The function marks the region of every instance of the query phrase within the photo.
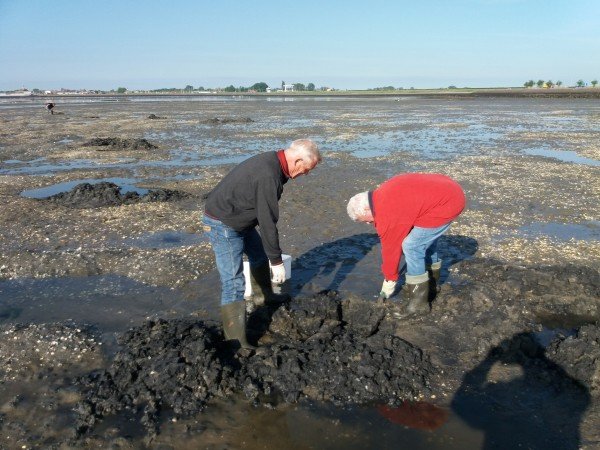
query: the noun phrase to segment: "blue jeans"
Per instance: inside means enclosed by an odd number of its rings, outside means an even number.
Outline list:
[[[243,271],[243,253],[247,255],[250,265],[256,267],[268,263],[268,259],[264,250],[260,236],[255,228],[242,231],[237,231],[221,222],[204,215],[203,222],[208,228],[206,231],[215,254],[217,268],[219,272],[222,286],[221,299],[221,305],[237,301],[244,300],[245,282]]]
[[[443,235],[450,226],[450,223],[438,227],[430,228],[414,227],[402,243],[402,248],[407,268],[406,274],[412,276],[423,275],[426,271],[426,267],[434,263],[439,261],[437,250],[437,244],[440,236]]]

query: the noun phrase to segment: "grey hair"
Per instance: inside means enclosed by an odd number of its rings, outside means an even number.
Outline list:
[[[362,192],[355,195],[348,201],[347,208],[347,212],[349,216],[353,221],[357,221],[358,217],[371,212],[368,195],[368,191],[366,192]]]
[[[297,139],[292,142],[289,148],[291,150],[298,153],[299,156],[303,159],[308,159],[308,161],[316,163],[320,163],[322,159],[320,152],[316,144],[312,140],[308,139]]]

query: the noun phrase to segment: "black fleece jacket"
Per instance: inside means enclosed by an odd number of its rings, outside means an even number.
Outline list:
[[[243,231],[259,225],[264,248],[267,255],[272,264],[280,264],[282,260],[277,227],[279,216],[278,202],[283,191],[283,186],[288,180],[282,169],[276,152],[266,152],[250,158],[241,163],[228,173],[208,195],[205,206],[205,213],[237,231]]]

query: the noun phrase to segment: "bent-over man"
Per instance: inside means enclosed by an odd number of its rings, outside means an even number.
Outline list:
[[[458,183],[445,175],[414,173],[398,175],[390,179],[373,191],[359,193],[351,198],[346,208],[351,220],[373,224],[381,241],[383,284],[381,289],[380,298],[389,298],[395,290],[399,275],[401,257],[404,252],[406,264],[406,283],[404,289],[404,297],[407,301],[407,313],[412,314],[421,314],[429,312],[429,298],[438,288],[442,261],[438,258],[437,243],[440,236],[445,233],[454,219],[459,216],[465,207],[466,201],[464,192]]]
[[[277,225],[279,214],[278,202],[288,179],[307,174],[322,160],[316,144],[308,139],[300,139],[292,142],[288,149],[259,154],[244,161],[227,174],[209,194],[206,201],[203,221],[216,257],[216,263],[222,283],[221,310],[225,339],[238,341],[242,347],[252,348],[246,337],[246,310],[244,298],[245,282],[243,271],[243,254],[247,254],[252,277],[262,292],[265,304],[278,304],[289,297],[273,294],[271,281],[277,284],[284,283],[286,276],[279,241]],[[260,236],[256,229],[257,224],[260,228]],[[272,280],[269,266],[269,260],[271,264]]]

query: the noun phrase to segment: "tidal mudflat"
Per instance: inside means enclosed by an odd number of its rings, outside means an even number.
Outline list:
[[[400,441],[415,448],[550,448],[594,448],[600,445],[600,274],[600,167],[600,107],[595,99],[473,99],[387,98],[251,99],[236,97],[83,102],[72,98],[57,102],[55,116],[31,99],[0,105],[0,446],[34,448],[91,446],[185,448],[390,448]],[[281,148],[297,137],[312,137],[324,152],[324,163],[307,177],[287,183],[281,203],[280,234],[284,251],[293,256],[292,305],[275,311],[256,310],[251,318],[252,337],[263,345],[257,354],[233,356],[223,344],[217,320],[219,285],[211,250],[199,223],[205,195],[234,164],[259,152]],[[445,265],[442,289],[429,316],[415,320],[394,319],[395,302],[377,306],[374,299],[381,282],[378,240],[372,228],[350,222],[345,213],[346,201],[356,192],[374,187],[394,174],[409,171],[439,172],[452,176],[464,186],[469,206],[440,243]],[[75,185],[104,181],[113,185],[75,190]],[[177,193],[140,201],[148,192]]]

